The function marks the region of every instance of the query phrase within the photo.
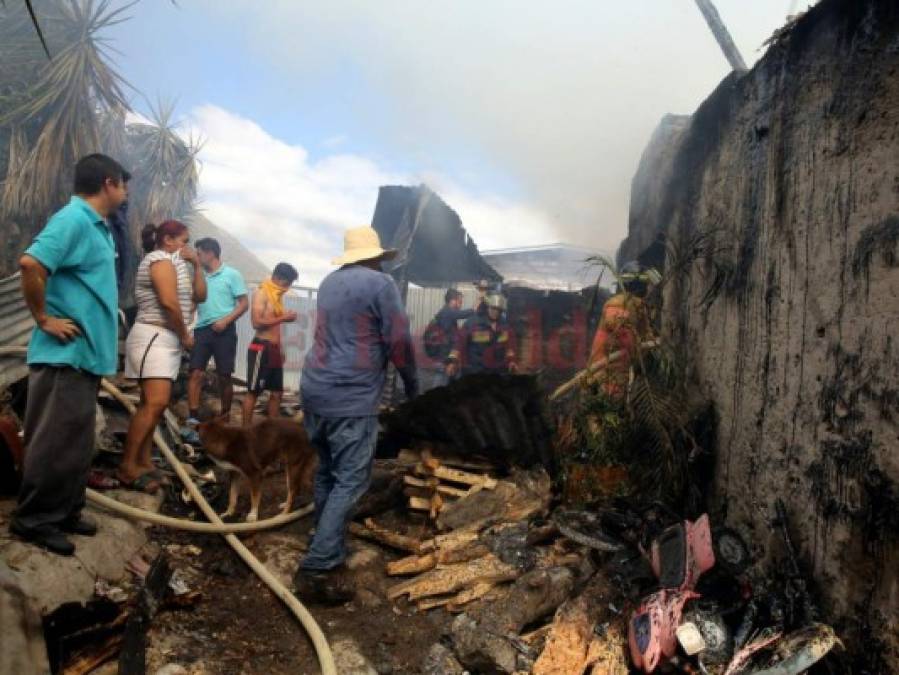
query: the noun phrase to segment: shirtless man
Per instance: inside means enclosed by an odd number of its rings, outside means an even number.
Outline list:
[[[242,418],[244,426],[251,426],[257,398],[262,391],[270,391],[267,410],[270,418],[278,418],[283,391],[283,367],[284,357],[281,345],[281,324],[295,321],[298,313],[284,310],[283,296],[298,277],[296,269],[283,261],[275,267],[271,279],[263,282],[253,295],[251,309],[251,322],[255,330],[255,336],[248,348],[247,393],[243,401]]]

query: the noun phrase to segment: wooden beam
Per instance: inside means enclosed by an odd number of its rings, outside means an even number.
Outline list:
[[[440,464],[435,465],[422,462],[415,467],[415,473],[421,476],[432,476],[444,480],[470,486],[476,486],[487,489],[494,489],[497,484],[497,480],[487,475],[477,474],[456,469],[451,468]]]
[[[353,522],[350,523],[349,528],[350,533],[356,536],[383,544],[401,551],[417,554],[421,552],[422,542],[418,539],[391,531],[376,524],[371,518],[365,520],[365,525]]]
[[[130,615],[125,628],[118,665],[118,674],[123,675],[146,675],[146,665],[147,632],[167,590],[172,571],[164,555],[158,555],[147,574],[134,612]]]
[[[445,548],[420,556],[410,556],[387,564],[387,575],[392,576],[401,576],[421,573],[432,569],[438,565],[446,565],[470,561],[487,555],[490,551],[487,546],[476,541],[467,545],[454,548]]]
[[[421,598],[452,593],[474,586],[479,583],[492,581],[496,582],[515,579],[520,575],[517,569],[503,562],[491,553],[470,562],[437,568],[388,589],[387,598],[394,600],[406,594],[412,602]]]

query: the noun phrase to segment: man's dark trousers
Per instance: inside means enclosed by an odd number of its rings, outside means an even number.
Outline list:
[[[340,566],[347,557],[345,538],[346,528],[358,500],[369,488],[378,433],[378,419],[375,415],[360,417],[327,417],[305,412],[304,423],[311,442],[318,449],[319,465],[315,478],[314,491],[316,530],[301,568],[311,572],[327,571]]]
[[[31,367],[28,383],[28,395],[24,427],[26,448],[22,484],[14,520],[21,529],[32,530],[46,525],[57,526],[77,520],[85,502],[85,492],[95,441],[96,400],[100,377],[68,367],[39,365]]]

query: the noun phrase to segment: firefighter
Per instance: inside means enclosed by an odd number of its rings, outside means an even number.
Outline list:
[[[463,375],[482,372],[491,373],[517,372],[516,356],[514,351],[513,336],[504,315],[506,304],[505,298],[500,293],[491,293],[486,296],[484,303],[486,309],[485,313],[478,313],[468,319],[461,330],[457,333],[455,345],[448,355],[447,375],[453,378],[459,371]]]
[[[474,284],[477,289],[477,299],[474,305],[476,313],[480,315],[486,315],[487,310],[486,301],[486,297],[490,290],[490,282],[484,279],[482,279]]]
[[[590,364],[604,361],[617,352],[624,352],[624,356],[607,365],[596,376],[606,394],[613,397],[622,397],[627,389],[632,362],[640,343],[652,338],[652,329],[647,307],[644,300],[650,288],[661,280],[656,270],[643,270],[637,262],[631,262],[623,266],[619,275],[619,291],[605,303],[591,349]]]

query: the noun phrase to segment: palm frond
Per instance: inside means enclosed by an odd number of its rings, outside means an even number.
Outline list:
[[[8,165],[2,189],[2,215],[8,218],[20,216],[41,220],[64,200],[71,187],[71,171],[76,160],[83,155],[102,150],[101,120],[106,112],[122,113],[129,108],[123,91],[128,85],[104,58],[95,39],[98,32],[109,25],[109,17],[118,15],[121,10],[109,11],[109,3],[90,0],[72,0],[61,4],[47,26],[61,46],[52,60],[41,68],[35,81],[21,96],[21,101],[0,117],[0,126],[9,125],[32,129],[28,153],[17,166]]]
[[[174,120],[175,108],[174,101],[160,101],[151,106],[151,124],[141,123],[128,125],[129,150],[126,154],[134,170],[135,178],[131,187],[130,208],[135,223],[157,222],[171,218],[186,219],[195,212],[199,176],[196,157],[202,146],[202,140],[189,136],[186,140],[178,131],[179,124]]]
[[[598,287],[601,283],[606,273],[610,274],[615,280],[619,287],[623,286],[622,280],[618,273],[616,264],[613,259],[602,254],[595,254],[586,258],[585,263],[589,266],[598,268],[598,277],[596,283]]]

